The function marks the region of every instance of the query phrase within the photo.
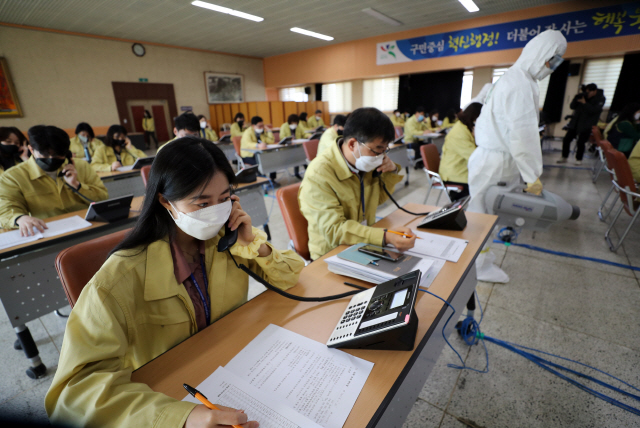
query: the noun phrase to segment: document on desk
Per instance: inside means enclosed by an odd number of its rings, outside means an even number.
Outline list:
[[[261,428],[320,428],[322,427],[294,410],[281,400],[265,392],[261,391],[223,367],[219,367],[216,371],[196,387],[212,403],[237,409],[243,409],[247,415],[249,420],[254,420],[259,422]],[[198,404],[202,404],[191,395],[188,395],[182,400]]]
[[[34,229],[35,235],[24,237],[20,235],[20,231],[16,230],[4,233],[0,233],[0,250],[27,243],[36,241],[40,239],[48,238],[77,230],[83,229],[91,226],[91,223],[78,216],[73,216],[71,217],[46,223],[48,229],[45,229],[44,233],[39,232],[37,229]]]
[[[446,261],[457,262],[468,244],[467,240],[449,237],[437,234],[413,230],[412,232],[422,239],[417,239],[413,248],[404,253],[420,257],[428,256],[446,260]]]
[[[133,169],[133,165],[128,165],[130,166],[122,166],[117,168],[116,170],[122,172],[131,171]]]
[[[335,428],[343,426],[373,367],[373,363],[361,359],[336,349],[331,349],[320,343],[272,324],[266,328],[224,367],[264,393],[277,398],[324,428]]]
[[[267,144],[267,149],[274,149],[284,147],[284,145],[276,144]]]

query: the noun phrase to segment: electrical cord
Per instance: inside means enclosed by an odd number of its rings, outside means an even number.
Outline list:
[[[419,216],[429,215],[430,213],[431,212],[419,213],[415,213],[408,210],[400,206],[396,200],[393,197],[386,187],[385,183],[381,181],[381,182],[383,189],[389,198],[396,206],[396,207],[405,212],[412,215]],[[427,290],[422,290],[425,291]]]
[[[270,290],[271,290],[282,296],[293,300],[305,302],[323,302],[335,300],[354,295],[359,293],[363,290],[356,290],[336,295],[321,297],[304,297],[291,294],[284,291],[272,285],[246,267],[244,264],[238,264],[234,257],[228,249],[227,251],[237,268],[243,271]]]
[[[95,201],[90,199],[84,195],[79,192],[78,189],[75,188],[65,181],[64,184],[72,190],[72,192],[73,192],[84,199],[90,203],[94,203]]]

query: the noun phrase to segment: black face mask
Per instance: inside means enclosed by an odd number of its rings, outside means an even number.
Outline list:
[[[13,144],[0,144],[0,152],[5,155],[15,155],[19,153],[20,151],[20,147]]]
[[[244,122],[245,121],[239,121],[237,122],[241,130],[243,128]]]
[[[342,136],[344,132],[344,130],[340,129],[337,130],[337,135],[340,136]]]
[[[117,146],[124,147],[126,144],[126,140],[122,139],[115,139],[111,141],[113,141],[113,145],[114,147]]]
[[[65,158],[59,159],[61,158],[35,158],[36,164],[42,169],[47,172],[52,172],[58,170],[66,160]]]

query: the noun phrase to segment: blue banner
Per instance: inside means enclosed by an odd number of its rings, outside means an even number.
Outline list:
[[[381,43],[377,44],[377,64],[380,65],[457,55],[518,48],[524,47],[528,41],[541,32],[550,29],[561,31],[568,42],[632,35],[640,35],[640,1],[628,4],[602,7],[592,9],[542,17],[457,31]]]

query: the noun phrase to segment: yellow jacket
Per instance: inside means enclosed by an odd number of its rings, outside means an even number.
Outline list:
[[[637,183],[640,182],[640,142],[637,142],[632,150],[628,160],[632,173],[634,179]]]
[[[281,140],[292,135],[290,127],[287,121],[280,127],[279,139]],[[295,135],[293,139],[304,139],[304,134],[303,129],[299,126],[297,126],[295,131]]]
[[[401,175],[391,172],[385,173],[378,177],[373,178],[373,171],[361,175],[364,188],[365,213],[361,204],[361,186],[360,175],[352,172],[343,156],[340,144],[334,144],[331,148],[321,153],[309,164],[300,187],[298,198],[301,211],[308,222],[309,246],[311,258],[316,259],[341,244],[353,244],[361,242],[378,245],[383,243],[384,229],[367,226],[360,224],[366,219],[368,226],[377,222],[375,217],[378,206],[388,199],[380,184],[384,182],[389,192],[393,192],[395,185],[403,179]]]
[[[155,241],[143,250],[123,250],[110,257],[83,290],[69,317],[57,370],[51,386],[45,398],[45,408],[52,422],[66,426],[89,427],[164,427],[182,428],[195,404],[180,401],[151,390],[147,385],[131,382],[131,372],[195,334],[198,330],[193,305],[184,285],[176,281],[169,240]],[[219,235],[205,242],[205,261],[209,283],[212,323],[247,302],[248,276],[236,267],[228,254],[217,252],[217,242],[225,231],[221,231]],[[263,258],[257,257],[258,247],[267,240],[265,233],[255,228],[256,238],[247,248],[236,244],[231,249],[237,260],[266,280],[282,289],[288,289],[296,284],[304,263],[294,252],[271,249],[273,254]]]
[[[70,139],[70,145],[69,149],[75,157],[81,158],[85,158],[84,148],[84,144],[80,140],[77,135]],[[93,158],[95,151],[100,147],[105,145],[100,139],[95,138],[87,143],[88,147],[89,153]]]
[[[255,149],[258,142],[253,127],[251,126],[244,131],[242,135],[241,144],[241,149]],[[265,130],[260,137],[262,142],[266,144],[274,144],[275,139],[273,133],[265,128]],[[254,157],[254,153],[249,151],[244,150],[240,152],[242,157]]]
[[[422,135],[425,131],[429,129],[426,124],[427,118],[425,117],[422,122],[418,122],[416,115],[413,115],[406,121],[404,131],[404,143],[412,143],[417,140],[413,137],[416,135]]]
[[[206,129],[200,129],[199,135],[202,139],[203,138],[212,142],[216,142],[219,139],[216,132],[213,130],[209,128],[204,128]],[[203,132],[204,130],[204,135],[203,136]]]
[[[246,130],[246,127],[243,127],[243,129],[240,129],[238,122],[235,122],[231,125],[230,132],[231,137],[240,136],[242,136],[245,128]]]
[[[143,125],[143,130],[149,132],[155,132],[155,128],[154,119],[152,118],[143,118],[142,127]]]
[[[459,120],[457,118],[452,122],[451,123],[448,117],[445,117],[442,123],[441,129],[447,129],[453,127],[455,123],[457,123]]]
[[[88,208],[89,202],[76,194],[65,184],[64,178],[57,177],[55,181],[43,170],[37,165],[33,156],[29,160],[12,167],[0,176],[0,228],[16,228],[15,221],[20,215],[29,215],[36,218],[45,219],[55,216]],[[96,174],[88,163],[82,160],[74,160],[78,180],[81,184],[80,193],[93,201],[100,201],[108,198],[108,192],[102,181]],[[57,171],[60,172],[69,161],[65,162]]]
[[[309,118],[307,122],[309,128],[316,128],[320,126],[324,127],[325,125],[323,119],[317,120],[315,115],[314,115],[310,117]]]
[[[389,116],[393,125],[395,126],[399,126],[404,127],[405,125],[405,120],[403,116],[401,115],[400,117],[396,117],[395,114],[393,114]]]
[[[326,149],[327,149],[334,145],[338,137],[337,133],[333,126],[331,126],[324,131],[320,139],[318,147],[318,152],[317,150],[318,155]]]
[[[311,130],[312,128],[308,123],[307,121],[300,120],[298,124],[298,128],[300,128],[303,135],[306,134],[311,134],[312,132]]]
[[[469,130],[467,126],[458,120],[453,126],[445,138],[445,142],[442,150],[442,154],[439,172],[443,180],[461,183],[468,183],[468,162],[471,155],[476,148],[474,136]]]
[[[113,148],[105,145],[97,149],[93,157],[91,165],[95,171],[111,171],[111,165],[118,160],[117,159]],[[133,165],[138,158],[143,158],[147,156],[144,152],[134,147],[131,150],[123,148],[120,154],[122,166],[126,166]]]

